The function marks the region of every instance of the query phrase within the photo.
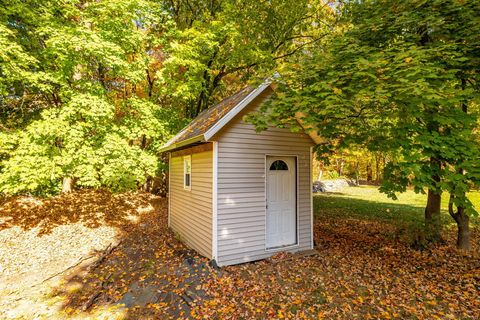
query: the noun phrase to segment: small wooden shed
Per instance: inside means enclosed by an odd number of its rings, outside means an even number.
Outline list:
[[[260,133],[256,132],[254,126],[242,120],[246,114],[259,108],[273,93],[272,82],[267,81],[256,88],[247,87],[201,113],[185,128],[163,146],[162,151],[169,152],[169,225],[187,245],[206,257],[215,260],[219,266],[242,263],[266,258],[279,251],[294,252],[313,248],[312,177],[311,169],[312,149],[316,137],[302,132],[294,133],[287,129],[271,127]]]

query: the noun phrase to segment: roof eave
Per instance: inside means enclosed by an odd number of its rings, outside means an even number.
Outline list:
[[[316,144],[321,144],[325,142],[325,139],[318,134],[318,129],[315,127],[311,125],[307,125],[303,119],[306,117],[305,113],[297,111],[295,115],[296,120],[304,130],[310,137],[312,141]]]
[[[161,153],[169,151],[176,149],[195,143],[201,142],[205,142],[206,141],[203,134],[201,134],[191,138],[181,141],[177,143],[173,143],[169,145],[166,145],[158,150]]]

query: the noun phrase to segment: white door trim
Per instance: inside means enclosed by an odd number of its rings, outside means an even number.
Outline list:
[[[299,208],[299,170],[299,154],[265,154],[264,161],[264,182],[265,186],[264,191],[264,197],[265,203],[264,210],[264,226],[265,224],[264,234],[265,252],[277,252],[289,250],[296,247],[300,247],[300,237],[299,233],[300,229]],[[295,160],[295,190],[296,202],[295,206],[296,212],[295,211],[296,219],[296,243],[291,245],[287,246],[268,248],[267,245],[267,191],[267,177],[268,172],[267,163],[267,157],[293,157]]]

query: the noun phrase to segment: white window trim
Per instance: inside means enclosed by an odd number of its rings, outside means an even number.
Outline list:
[[[192,179],[192,159],[191,155],[187,155],[183,157],[183,186],[185,190],[191,191]],[[189,184],[187,187],[186,182],[186,173],[187,175],[186,168],[186,160],[189,162],[190,166],[190,175]]]

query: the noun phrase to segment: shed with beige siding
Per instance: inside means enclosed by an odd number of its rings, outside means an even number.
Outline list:
[[[169,225],[187,245],[206,257],[215,260],[219,266],[242,263],[266,258],[279,251],[294,251],[313,249],[313,227],[311,173],[312,147],[318,138],[302,132],[292,132],[288,129],[271,127],[257,134],[253,125],[243,121],[245,115],[258,109],[273,93],[271,82],[267,81],[256,88],[247,87],[203,112],[162,148],[169,153]]]

